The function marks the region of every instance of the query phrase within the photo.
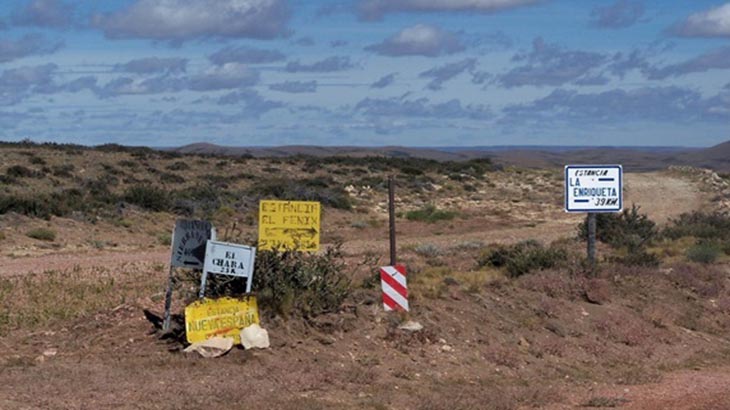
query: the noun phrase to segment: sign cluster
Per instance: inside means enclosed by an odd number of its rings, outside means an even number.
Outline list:
[[[215,336],[231,336],[239,343],[238,333],[243,328],[258,322],[258,312],[255,297],[249,296],[242,300],[227,298],[212,300],[204,300],[207,278],[209,274],[246,278],[246,293],[251,292],[256,252],[256,247],[217,241],[215,228],[209,221],[185,220],[178,220],[173,231],[171,247],[170,277],[166,296],[164,330],[169,329],[174,267],[201,270],[200,301],[191,304],[185,310],[187,342],[193,343]],[[274,250],[319,251],[320,233],[320,203],[299,201],[260,201],[259,249]]]

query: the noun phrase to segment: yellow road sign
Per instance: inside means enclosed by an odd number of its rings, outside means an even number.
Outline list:
[[[258,250],[278,250],[293,249],[301,251],[318,251],[320,244],[320,202],[292,201],[264,200],[260,202],[259,217],[259,235]]]
[[[259,318],[256,298],[251,296],[241,299],[227,298],[213,299],[204,299],[188,305],[185,310],[186,334],[188,343],[193,343],[205,340],[215,336],[232,337],[235,344],[240,344],[240,331],[244,328],[259,322]]]

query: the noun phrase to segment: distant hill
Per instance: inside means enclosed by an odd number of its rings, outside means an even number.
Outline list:
[[[709,168],[722,172],[730,172],[730,141],[706,149],[667,147],[516,147],[503,146],[497,147],[446,147],[420,148],[395,146],[377,147],[333,146],[317,146],[297,145],[273,147],[228,147],[205,143],[199,143],[171,149],[176,152],[215,155],[266,157],[309,156],[317,157],[334,156],[347,156],[356,157],[375,156],[431,159],[441,161],[458,161],[488,157],[500,164],[539,168],[558,167],[568,164],[591,163],[611,163],[621,164],[627,169],[635,171],[647,171],[665,168],[672,165],[683,165]]]

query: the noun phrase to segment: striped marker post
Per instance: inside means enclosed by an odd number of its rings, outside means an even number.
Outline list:
[[[384,309],[387,311],[399,310],[404,311],[409,311],[407,286],[406,281],[406,270],[404,265],[396,265],[394,266],[385,266],[380,269]]]

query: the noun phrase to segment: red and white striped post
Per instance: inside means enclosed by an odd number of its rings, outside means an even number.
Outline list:
[[[400,310],[401,311],[409,311],[408,298],[408,293],[406,279],[406,270],[404,265],[396,265],[394,266],[386,266],[380,268],[382,290],[383,292],[383,303],[386,311]]]

